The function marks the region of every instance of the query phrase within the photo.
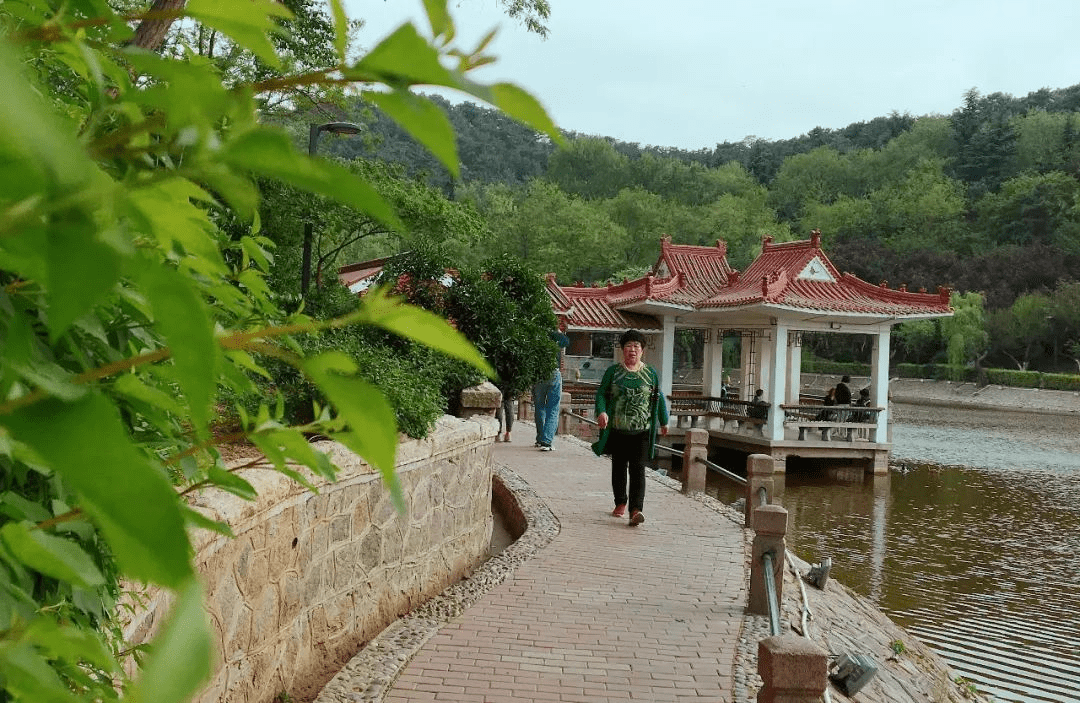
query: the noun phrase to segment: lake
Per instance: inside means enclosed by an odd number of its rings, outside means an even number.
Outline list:
[[[789,549],[813,564],[828,556],[833,560],[832,577],[873,600],[882,611],[934,649],[955,671],[1001,701],[1080,703],[1080,418],[1073,416],[921,408],[894,404],[892,471],[876,478],[846,467],[807,463],[792,467],[776,481],[779,500],[789,512]],[[717,496],[728,503],[742,494],[732,485],[716,479]]]

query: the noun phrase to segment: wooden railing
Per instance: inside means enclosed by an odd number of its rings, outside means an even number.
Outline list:
[[[683,427],[683,418],[690,417],[690,427],[696,427],[701,419],[720,418],[727,422],[736,422],[740,428],[745,425],[754,426],[760,429],[766,423],[770,406],[737,399],[685,394],[679,393],[669,398],[669,415],[676,419],[676,426]]]
[[[807,430],[820,430],[822,442],[838,437],[846,441],[852,441],[855,431],[867,431],[876,426],[879,413],[885,408],[879,407],[845,405],[841,406],[805,405],[780,405],[784,413],[784,425],[799,427],[799,440],[805,440]]]

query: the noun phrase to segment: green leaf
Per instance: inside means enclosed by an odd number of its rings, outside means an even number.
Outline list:
[[[132,703],[183,703],[202,687],[212,671],[212,654],[211,633],[203,603],[203,591],[196,578],[191,578],[179,591],[165,627],[152,644],[141,673],[131,692]]]
[[[30,528],[30,523],[22,522],[9,522],[0,529],[0,538],[11,552],[26,565],[43,574],[63,581],[87,588],[98,586],[104,584],[104,578],[89,555],[72,541],[50,535],[40,530]]]
[[[113,385],[114,392],[131,399],[157,408],[182,418],[185,414],[180,404],[170,395],[159,389],[146,385],[136,374],[125,374],[116,379]]]
[[[121,670],[106,644],[94,630],[71,626],[61,626],[46,618],[36,618],[29,626],[25,634],[25,639],[33,643],[48,653],[51,658],[60,658],[72,663],[87,662],[102,670],[113,673]]]
[[[451,327],[446,320],[424,309],[406,304],[388,295],[386,288],[368,292],[358,314],[362,320],[423,344],[455,358],[465,361],[492,378],[496,377],[495,370],[477,349],[459,332]]]
[[[348,19],[344,10],[341,0],[331,0],[330,2],[334,23],[335,35],[334,42],[340,63],[344,64],[347,58],[348,40]]]
[[[216,487],[227,492],[249,501],[256,499],[258,495],[257,491],[251,484],[241,477],[236,474],[217,467],[211,467],[208,472],[208,480]]]
[[[171,178],[165,181],[133,190],[128,194],[129,214],[144,228],[144,233],[155,238],[166,255],[182,252],[188,256],[182,260],[186,266],[190,266],[207,275],[221,275],[227,270],[217,243],[212,235],[215,230],[206,210],[195,205],[191,200],[212,202],[212,197],[208,193],[191,182],[181,178]]]
[[[74,321],[89,311],[111,291],[120,277],[119,255],[115,250],[97,240],[95,223],[80,217],[49,229],[47,254],[49,286],[49,310],[48,325],[51,336],[55,339]]]
[[[378,389],[362,379],[338,374],[340,360],[333,354],[324,354],[303,361],[303,370],[333,404],[339,415],[348,425],[348,430],[334,436],[380,471],[384,481],[391,489],[395,504],[400,510],[404,510],[404,503],[394,473],[397,442],[396,417],[392,407]]]
[[[447,35],[447,40],[452,40],[454,33],[454,29],[452,19],[447,9],[446,0],[424,0],[424,4],[427,16],[434,36],[437,37]]]
[[[196,527],[203,529],[209,530],[230,538],[234,538],[235,534],[227,523],[211,519],[194,509],[187,506],[182,506],[182,512],[187,522]]]
[[[188,0],[185,12],[208,26],[219,30],[230,37],[239,44],[250,50],[271,67],[280,67],[280,60],[268,35],[280,31],[280,27],[272,18],[292,19],[293,15],[284,5],[273,0],[247,0],[243,2],[216,0]]]
[[[28,520],[35,523],[50,519],[54,516],[43,506],[38,503],[28,500],[17,493],[10,491],[6,491],[0,497],[0,513],[16,520]]]
[[[388,93],[368,92],[364,96],[400,125],[442,162],[454,178],[460,177],[460,169],[453,126],[444,112],[432,102],[427,99],[404,90],[396,90]]]
[[[267,439],[277,445],[288,458],[309,468],[318,475],[330,481],[334,481],[337,477],[334,468],[326,454],[315,449],[301,432],[289,429],[284,429],[268,433]]]
[[[267,379],[272,379],[271,375],[266,369],[259,365],[249,353],[243,350],[226,350],[225,354],[228,359],[241,368],[253,373],[257,374]]]
[[[92,393],[71,403],[45,400],[0,418],[0,424],[8,429],[14,439],[23,443],[38,454],[79,496],[78,505],[84,509],[98,526],[127,575],[132,578],[169,586],[178,585],[191,575],[190,548],[178,505],[179,498],[161,469],[150,464],[143,453],[133,445],[115,407],[101,394]]]
[[[24,180],[35,185],[44,181],[46,173],[55,192],[68,194],[90,183],[100,173],[76,139],[74,130],[55,115],[50,105],[36,92],[23,74],[23,57],[14,52],[10,42],[0,42],[0,85],[4,86],[4,98],[0,103],[0,152],[6,152],[6,159],[15,162],[14,170],[22,172]]]
[[[86,387],[71,382],[72,376],[70,372],[49,360],[42,354],[36,337],[26,316],[17,314],[11,317],[8,325],[5,352],[5,361],[18,376],[52,396],[67,400],[73,400],[87,392]]]
[[[77,703],[78,699],[70,692],[44,658],[28,643],[23,642],[15,646],[0,649],[0,676],[4,681],[4,690],[16,700],[38,703]]]
[[[178,381],[187,398],[192,420],[197,432],[204,432],[212,417],[211,404],[214,392],[219,346],[214,337],[210,314],[205,303],[195,289],[193,280],[166,266],[149,264],[142,271],[142,282],[148,293],[153,310],[156,326],[163,334],[171,350]]]
[[[530,94],[516,85],[505,83],[490,85],[489,92],[490,96],[489,101],[508,115],[527,125],[547,134],[558,144],[562,144],[564,140],[563,136],[540,103]]]
[[[390,205],[366,182],[343,167],[328,161],[312,159],[298,153],[285,133],[267,128],[258,128],[240,135],[226,144],[221,153],[222,160],[236,168],[274,178],[312,192],[324,195],[363,212],[394,228],[402,227]]]
[[[345,78],[359,80],[377,80],[396,88],[406,87],[412,85],[435,85],[464,89],[465,84],[458,74],[445,68],[440,61],[439,52],[420,35],[412,24],[406,23],[397,29],[352,67],[343,71]]]

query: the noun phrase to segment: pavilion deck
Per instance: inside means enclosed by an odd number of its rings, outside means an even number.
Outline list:
[[[802,397],[800,404],[779,406],[785,415],[785,437],[775,441],[761,435],[765,419],[752,417],[756,410],[774,411],[769,407],[755,407],[751,402],[729,397],[723,398],[710,397],[684,390],[677,390],[670,399],[669,412],[672,418],[666,444],[679,444],[688,430],[695,427],[708,430],[710,447],[729,449],[749,454],[767,454],[777,461],[777,471],[783,471],[788,456],[810,459],[834,459],[848,463],[860,463],[875,474],[887,473],[890,444],[870,442],[880,407],[841,407],[825,408],[815,396]],[[571,394],[570,411],[592,420],[595,384],[564,384],[564,391]],[[585,437],[594,433],[584,426],[570,430]],[[827,420],[817,419],[822,410],[831,410],[832,416]]]

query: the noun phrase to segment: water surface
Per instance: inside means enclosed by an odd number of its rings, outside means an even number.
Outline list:
[[[835,578],[871,599],[887,614],[938,652],[958,673],[1001,701],[1080,703],[1080,418],[1014,413],[943,411],[897,406],[893,434],[893,468],[888,476],[875,478],[853,468],[805,464],[789,470],[776,491],[789,514],[789,547],[809,562],[831,556]],[[723,485],[721,499],[734,499],[735,491]]]

